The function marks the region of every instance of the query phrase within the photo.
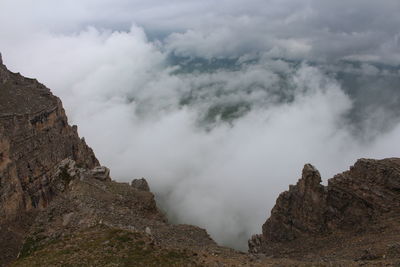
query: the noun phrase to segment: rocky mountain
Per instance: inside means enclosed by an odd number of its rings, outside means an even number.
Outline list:
[[[288,191],[282,193],[278,198],[269,218],[262,227],[262,235],[255,235],[249,241],[249,248],[251,253],[261,253],[278,257],[288,257],[305,260],[315,259],[338,260],[369,260],[400,259],[400,158],[390,158],[382,160],[360,159],[347,171],[337,175],[328,181],[328,186],[321,185],[321,177],[317,169],[309,164],[305,165],[300,179],[296,185],[291,185]]]
[[[261,235],[254,235],[249,242],[250,254],[219,246],[211,239],[205,230],[194,226],[169,224],[164,214],[159,209],[147,181],[143,178],[133,180],[130,184],[113,181],[109,169],[100,165],[92,150],[78,135],[76,126],[70,126],[60,100],[38,81],[11,72],[4,66],[0,56],[0,266],[337,266],[400,266],[400,159],[371,160],[361,159],[349,170],[330,179],[327,186],[321,185],[320,173],[311,165],[305,165],[302,176],[298,183],[280,195],[270,217],[263,226]]]
[[[81,165],[90,168],[100,165],[92,150],[86,144],[84,140],[79,138],[76,126],[69,126],[68,121],[61,103],[60,99],[51,94],[50,90],[36,80],[23,77],[19,74],[8,71],[4,65],[0,57],[0,226],[0,243],[8,246],[0,246],[0,262],[14,255],[23,239],[25,231],[31,221],[29,218],[38,210],[45,208],[56,194],[51,186],[54,167],[65,158],[71,158]]]

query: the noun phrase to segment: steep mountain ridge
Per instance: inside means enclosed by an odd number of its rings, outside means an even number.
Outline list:
[[[337,175],[328,180],[328,186],[321,185],[321,177],[317,169],[309,164],[305,165],[300,179],[296,185],[290,186],[288,191],[281,193],[277,200],[270,217],[262,227],[262,235],[255,235],[249,241],[250,252],[259,253],[281,257],[312,258],[331,258],[360,259],[367,254],[371,254],[370,258],[382,259],[391,256],[396,258],[393,249],[400,240],[400,158],[389,158],[382,160],[360,159],[347,171]],[[397,254],[400,256],[400,246]]]
[[[39,209],[45,208],[54,196],[52,189],[49,185],[53,175],[52,171],[56,165],[64,159],[69,157],[75,160],[80,164],[92,168],[100,164],[91,149],[87,146],[84,140],[79,138],[76,126],[70,126],[59,98],[55,97],[50,90],[36,80],[23,77],[21,74],[9,72],[0,59],[0,226],[0,243],[9,245],[0,247],[0,263],[16,253],[23,239],[27,227],[32,220],[31,216]]]
[[[0,68],[0,153],[1,157],[0,170],[0,181],[2,185],[0,193],[2,203],[1,207],[3,215],[0,220],[9,219],[23,211],[28,211],[37,207],[45,207],[52,193],[45,187],[49,180],[52,168],[65,158],[71,157],[80,164],[91,168],[100,165],[93,152],[86,144],[84,140],[79,138],[76,126],[69,126],[68,121],[61,103],[60,99],[51,94],[50,90],[35,80],[23,77],[19,74],[11,73],[1,63]]]

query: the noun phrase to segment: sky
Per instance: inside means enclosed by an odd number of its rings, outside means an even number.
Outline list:
[[[0,4],[0,49],[4,62],[11,70],[39,80],[61,98],[71,123],[78,125],[80,133],[94,149],[102,164],[110,167],[113,179],[126,182],[139,177],[147,178],[160,206],[174,223],[189,223],[203,227],[221,244],[245,250],[247,238],[259,232],[279,194],[296,182],[305,163],[312,163],[319,169],[325,182],[336,173],[346,170],[360,157],[380,158],[398,156],[400,131],[400,29],[400,2],[396,0],[351,0],[347,1],[319,0],[231,0],[209,1],[175,0],[171,1],[103,0],[58,1],[2,0]]]

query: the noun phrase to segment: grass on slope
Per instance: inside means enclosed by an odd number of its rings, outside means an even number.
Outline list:
[[[110,228],[102,225],[99,225],[80,232],[76,232],[72,235],[50,241],[43,242],[41,239],[28,238],[25,243],[19,258],[11,266],[15,267],[20,266],[199,266],[190,258],[191,254],[186,251],[175,250],[162,248],[154,244],[151,239],[143,233],[133,232],[117,229]]]

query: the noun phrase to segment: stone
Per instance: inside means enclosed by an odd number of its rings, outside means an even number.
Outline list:
[[[75,214],[72,212],[65,214],[63,217],[62,227],[63,225],[64,227],[68,225],[70,222],[72,218],[72,216]]]
[[[151,229],[148,227],[145,228],[145,233],[149,235],[153,234],[151,233]]]
[[[146,180],[144,179],[146,178],[142,178],[140,179],[135,179],[131,182],[131,186],[138,190],[142,191],[146,191],[149,192],[150,190],[149,186]]]
[[[376,260],[380,258],[377,254],[376,254],[371,251],[371,249],[367,249],[363,251],[361,256],[355,260],[358,261],[364,261],[369,260],[367,261]]]
[[[97,166],[91,170],[89,175],[96,179],[100,180],[101,181],[111,181],[110,175],[110,171],[107,167],[101,166]]]

